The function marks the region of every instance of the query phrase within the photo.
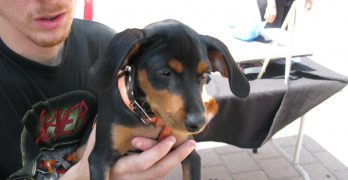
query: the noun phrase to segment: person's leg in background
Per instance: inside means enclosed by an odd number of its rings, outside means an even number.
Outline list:
[[[265,21],[265,16],[264,18],[267,6],[267,0],[257,0],[257,4],[259,9],[260,15],[261,20],[264,21]]]
[[[276,7],[276,16],[273,22],[272,23],[268,23],[266,24],[266,28],[280,28],[283,23],[288,12],[293,2],[293,0],[277,0],[275,1]],[[260,14],[261,20],[264,21],[265,19],[264,15],[265,17],[266,10],[268,5],[267,0],[257,0],[257,2]]]

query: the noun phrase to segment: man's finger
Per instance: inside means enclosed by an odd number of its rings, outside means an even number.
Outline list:
[[[142,171],[147,169],[153,165],[158,161],[161,159],[170,151],[174,144],[176,140],[173,136],[169,136],[151,148],[139,154],[126,156],[118,160],[112,169],[112,173],[119,174],[129,173]]]
[[[140,176],[146,179],[151,179],[160,178],[164,177],[167,173],[186,158],[194,149],[196,145],[196,142],[192,140],[188,140],[190,141],[187,141],[183,144],[170,153],[153,166],[147,171],[144,171],[142,175]]]
[[[131,142],[134,148],[135,148],[139,150],[145,151],[153,147],[158,141],[147,138],[141,137],[136,137],[134,138],[133,138]]]
[[[124,178],[126,179],[140,179],[138,180],[147,179],[161,179],[171,170],[183,161],[194,149],[196,145],[196,141],[191,140],[187,141],[178,147],[148,169],[140,173],[140,172],[129,174],[126,175],[128,176]]]

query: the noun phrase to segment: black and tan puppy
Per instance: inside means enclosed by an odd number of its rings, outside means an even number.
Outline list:
[[[230,89],[236,96],[245,97],[249,94],[249,83],[239,70],[225,45],[215,38],[198,34],[191,28],[175,20],[166,20],[149,25],[143,29],[128,29],[116,35],[103,55],[90,69],[91,82],[98,95],[98,111],[96,135],[96,144],[89,158],[91,179],[108,179],[109,166],[116,162],[120,157],[132,150],[131,139],[136,136],[142,136],[160,140],[164,136],[170,134],[176,137],[178,145],[191,138],[193,134],[201,132],[207,124],[206,116],[213,116],[217,111],[218,107],[216,102],[212,99],[208,102],[204,103],[201,96],[203,87],[210,73],[217,70],[224,76],[229,78]],[[198,154],[194,151],[183,161],[184,179],[200,179],[200,159]],[[126,91],[118,87],[126,86]]]

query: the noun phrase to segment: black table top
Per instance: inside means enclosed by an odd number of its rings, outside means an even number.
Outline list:
[[[301,116],[345,87],[348,82],[348,78],[342,75],[336,73],[322,66],[307,58],[302,58],[301,62],[292,64],[290,77],[287,86],[284,82],[284,64],[276,61],[269,64],[265,73],[262,79],[250,80],[251,90],[250,95],[246,98],[242,99],[238,98],[231,93],[229,89],[228,80],[218,75],[212,75],[211,80],[207,86],[208,93],[216,98],[219,104],[219,111],[204,131],[194,138],[198,141],[212,141],[223,142],[244,148],[255,148],[259,147],[269,140],[274,134]],[[246,76],[252,79],[257,74]]]

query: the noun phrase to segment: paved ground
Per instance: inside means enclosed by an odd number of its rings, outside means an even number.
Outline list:
[[[278,147],[282,148],[291,155],[294,153],[296,141],[296,136],[290,136],[288,137],[278,138],[268,142],[257,151],[259,152],[255,154],[249,149],[243,149],[228,145],[219,145],[213,148],[199,149],[198,151],[202,159],[202,180],[299,180],[304,179],[281,152]],[[301,154],[300,163],[308,173],[311,179],[316,180],[348,180],[348,168],[309,136],[305,136],[303,147]],[[178,180],[182,179],[182,174],[181,167],[178,167],[165,178],[168,180]]]

